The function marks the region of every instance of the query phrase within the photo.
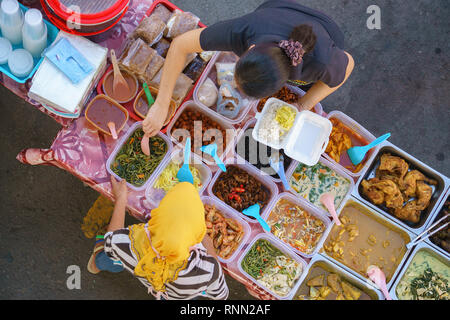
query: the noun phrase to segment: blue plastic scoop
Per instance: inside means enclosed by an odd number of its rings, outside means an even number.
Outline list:
[[[381,143],[389,138],[391,134],[389,133],[388,133],[378,138],[371,143],[365,146],[359,146],[353,147],[347,150],[347,153],[351,161],[354,165],[357,165],[362,162],[367,152],[372,148]]]
[[[283,184],[285,189],[288,190],[290,189],[290,186],[286,178],[285,174],[284,163],[284,158],[281,154],[277,160],[276,157],[271,157],[269,160],[270,165],[275,171],[277,173],[281,180]]]
[[[217,154],[217,144],[214,143],[206,146],[203,146],[199,149],[203,152],[209,155],[214,159],[216,163],[223,172],[226,172],[226,168],[224,164]]]
[[[184,155],[184,163],[182,167],[179,170],[177,174],[177,179],[181,182],[188,182],[192,184],[194,183],[193,176],[190,170],[189,165],[190,156],[191,148],[191,143],[190,138],[187,138],[185,146]]]
[[[271,230],[268,224],[264,221],[260,215],[260,208],[259,204],[255,204],[245,209],[241,212],[246,215],[257,219],[258,223],[259,222],[263,229],[264,229],[269,232],[271,231]]]

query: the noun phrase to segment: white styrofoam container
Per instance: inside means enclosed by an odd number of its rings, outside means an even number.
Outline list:
[[[321,154],[325,151],[332,129],[332,123],[327,119],[310,111],[304,111],[298,112],[296,107],[276,98],[269,98],[264,106],[262,112],[255,115],[255,118],[258,119],[253,132],[253,138],[258,141],[275,149],[284,149],[285,154],[291,158],[310,166],[314,165],[319,161]],[[290,107],[295,111],[296,117],[292,127],[278,143],[267,141],[259,137],[259,132],[261,123],[272,104],[276,104]]]

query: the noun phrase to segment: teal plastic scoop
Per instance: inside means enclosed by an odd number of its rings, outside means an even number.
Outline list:
[[[280,155],[278,159],[275,157],[271,157],[269,160],[270,165],[275,171],[277,173],[281,180],[286,190],[290,190],[290,186],[286,178],[285,174],[284,163],[284,159],[283,155]]]
[[[259,204],[255,204],[245,209],[241,212],[246,215],[257,219],[258,223],[259,222],[263,229],[264,229],[269,232],[271,231],[271,230],[268,224],[264,221],[260,215],[260,208]]]
[[[203,146],[199,149],[203,152],[210,155],[215,161],[219,168],[224,172],[226,172],[226,168],[224,164],[217,154],[217,144],[214,143],[206,146]]]
[[[372,148],[383,142],[389,138],[391,134],[389,133],[388,133],[378,138],[371,143],[365,146],[359,146],[353,147],[347,150],[347,153],[351,161],[354,165],[357,165],[362,162],[367,152]]]
[[[189,164],[191,148],[191,143],[190,138],[187,138],[185,146],[184,155],[184,163],[182,167],[179,170],[177,174],[177,179],[181,182],[188,182],[192,184],[194,183],[193,176],[189,168]]]

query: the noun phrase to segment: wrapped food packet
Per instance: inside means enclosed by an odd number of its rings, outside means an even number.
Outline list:
[[[152,80],[162,67],[165,61],[165,59],[158,54],[155,54],[149,64],[145,71],[145,72],[141,80],[142,80],[148,83]]]
[[[142,76],[153,57],[157,52],[149,46],[141,39],[137,37],[137,39],[133,41],[125,51],[124,51],[119,60],[119,65],[127,71],[136,75],[139,77]]]
[[[212,107],[217,101],[218,97],[218,90],[214,82],[209,78],[207,78],[203,84],[199,87],[197,98],[198,96],[199,101],[208,107]]]
[[[140,38],[144,40],[147,44],[151,46],[162,38],[166,25],[158,16],[153,16],[149,17],[145,17],[135,30],[132,35],[133,38]]]
[[[216,66],[217,74],[217,81],[219,86],[221,86],[225,84],[228,84],[235,88],[234,77],[234,75],[235,63],[216,63],[215,66]]]
[[[219,88],[219,91],[217,107],[217,112],[228,118],[232,119],[236,118],[239,113],[242,104],[241,102],[242,100],[240,95],[230,84],[226,83]]]
[[[200,20],[197,16],[189,12],[183,12],[179,10],[175,10],[167,23],[167,26],[164,32],[164,36],[168,38],[174,38],[186,32],[194,29],[197,27]]]
[[[176,84],[174,90],[172,94],[172,98],[176,101],[177,101],[177,104],[180,104],[187,94],[192,87],[192,80],[188,77],[185,74],[181,73],[176,82]]]
[[[195,83],[199,78],[201,74],[205,68],[207,64],[203,59],[198,56],[188,65],[187,65],[183,72],[185,74]]]
[[[150,16],[151,17],[158,17],[165,23],[167,23],[170,18],[172,14],[172,12],[162,4],[160,4],[156,6],[153,12]]]
[[[183,69],[187,67],[197,56],[197,53],[191,53],[187,55],[185,64]]]
[[[216,52],[217,51],[204,51],[200,53],[200,57],[206,62],[210,62],[209,61]]]
[[[152,48],[156,50],[158,54],[164,58],[167,56],[167,53],[170,47],[171,42],[164,38],[162,38],[162,39],[152,46]]]

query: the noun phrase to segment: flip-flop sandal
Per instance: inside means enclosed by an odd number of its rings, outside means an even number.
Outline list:
[[[104,248],[104,247],[103,243],[98,243],[94,248],[93,252],[88,262],[87,267],[88,271],[93,274],[97,274],[101,272],[95,265],[95,258],[99,252],[101,252]]]

